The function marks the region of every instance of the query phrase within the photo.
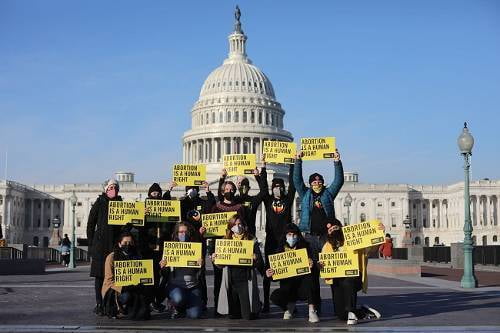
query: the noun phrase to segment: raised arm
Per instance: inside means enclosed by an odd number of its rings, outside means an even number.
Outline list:
[[[227,176],[227,172],[226,169],[222,169],[222,172],[220,177],[219,180],[217,193],[217,197],[219,201],[223,201],[224,199],[222,186],[224,183]]]
[[[293,201],[295,198],[296,189],[294,183],[293,179],[294,171],[294,165],[292,164],[290,164],[289,169],[289,185],[287,193],[288,199],[290,203],[293,203]]]
[[[303,197],[307,190],[307,188],[304,182],[302,172],[302,154],[303,153],[299,152],[296,159],[294,169],[293,175],[292,177],[294,185],[298,194],[301,198]]]
[[[335,178],[331,185],[327,188],[328,193],[329,192],[333,199],[336,197],[342,187],[344,183],[344,175],[342,163],[340,159],[340,154],[336,150],[334,157]]]

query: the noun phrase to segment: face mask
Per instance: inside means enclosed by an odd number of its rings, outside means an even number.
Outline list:
[[[323,185],[313,185],[312,188],[313,191],[318,194],[322,191],[323,187]]]
[[[187,235],[183,233],[179,233],[178,236],[178,238],[180,242],[184,242],[187,241]]]
[[[233,199],[234,195],[234,193],[232,192],[228,192],[224,193],[224,199],[231,201]]]
[[[281,197],[282,192],[280,187],[274,187],[272,190],[272,192],[274,197],[280,199],[278,198],[282,198]]]
[[[231,229],[231,230],[234,234],[238,234],[238,235],[242,233],[242,227],[239,225],[234,225]]]
[[[121,248],[122,252],[126,255],[129,255],[132,251],[133,247],[129,244],[125,244],[127,245],[122,245]]]
[[[192,188],[187,191],[187,195],[191,198],[193,198],[197,196],[197,190]]]
[[[243,187],[242,185],[239,189],[239,191],[242,195],[246,195],[249,191],[249,187],[245,185]]]
[[[291,248],[293,248],[296,244],[298,240],[297,236],[293,235],[295,236],[286,236],[286,241]]]
[[[106,191],[106,194],[109,199],[113,199],[115,198],[117,194],[117,190],[115,189],[110,189]]]

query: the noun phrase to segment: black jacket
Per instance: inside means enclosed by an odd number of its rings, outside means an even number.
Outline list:
[[[91,264],[90,276],[104,278],[104,265],[107,255],[112,252],[115,244],[121,231],[122,227],[117,225],[108,225],[108,204],[110,200],[103,192],[94,203],[90,211],[87,226],[87,234],[89,253],[92,259]],[[112,201],[122,201],[122,197],[118,196]]]
[[[256,232],[256,215],[259,207],[262,202],[263,197],[263,193],[261,187],[261,178],[260,174],[259,176],[254,176],[259,186],[259,192],[257,195],[253,196],[247,194],[243,195],[237,194],[234,198],[234,202],[243,205],[244,215],[243,217],[250,233],[255,236]],[[221,177],[219,180],[218,198],[221,203],[224,199],[222,190],[222,186],[225,181],[225,177]]]
[[[294,166],[290,165],[288,190],[285,196],[282,200],[276,200],[272,194],[269,194],[267,179],[267,172],[265,166],[261,171],[261,190],[264,203],[266,210],[266,230],[265,253],[270,254],[276,253],[276,249],[279,245],[281,239],[286,225],[293,222],[292,215],[293,203],[295,198],[296,190],[293,181],[293,174]],[[276,207],[277,203],[281,206]]]

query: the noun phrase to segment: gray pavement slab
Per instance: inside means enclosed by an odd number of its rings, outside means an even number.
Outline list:
[[[222,318],[211,318],[213,309],[209,309],[204,319],[194,320],[182,319],[170,320],[168,313],[154,314],[151,320],[139,322],[124,320],[116,320],[95,316],[92,312],[94,301],[93,279],[89,277],[88,267],[79,267],[74,271],[64,270],[52,270],[43,275],[0,276],[0,332],[60,332],[118,331],[122,332],[147,331],[198,331],[202,330],[216,332],[229,331],[272,331],[307,332],[342,331],[378,332],[382,331],[419,332],[462,332],[466,331],[485,332],[500,332],[500,288],[479,288],[472,291],[466,291],[457,287],[456,283],[432,278],[406,278],[369,275],[369,294],[359,293],[359,304],[368,303],[382,312],[382,319],[374,321],[363,322],[353,327],[348,327],[342,322],[333,317],[333,307],[330,290],[327,285],[322,285],[322,307],[321,322],[317,324],[307,323],[307,304],[299,304],[297,317],[289,321],[282,320],[282,311],[276,307],[272,307],[270,314],[262,314],[261,318],[252,321],[234,320]],[[208,274],[208,284],[212,286],[212,275]],[[211,287],[208,295],[212,295]],[[209,307],[213,306],[210,299]]]

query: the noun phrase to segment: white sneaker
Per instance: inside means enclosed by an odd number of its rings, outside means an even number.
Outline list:
[[[316,310],[309,310],[309,322],[314,323],[318,323],[320,321]]]
[[[288,310],[287,309],[284,313],[283,318],[285,320],[289,320],[293,318],[293,313],[292,313]]]
[[[347,325],[354,325],[358,323],[358,319],[356,315],[352,312],[349,312],[348,314]]]
[[[375,309],[370,307],[367,305],[362,305],[362,308],[367,312],[367,316],[366,319],[380,319],[381,317],[381,316],[380,312]]]

